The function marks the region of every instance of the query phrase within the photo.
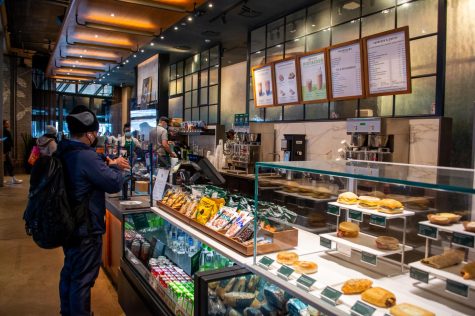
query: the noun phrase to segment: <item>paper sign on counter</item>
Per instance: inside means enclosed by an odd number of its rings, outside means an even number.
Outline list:
[[[162,200],[167,182],[168,181],[168,177],[170,170],[166,169],[158,169],[158,170],[153,190],[153,200],[158,201]]]

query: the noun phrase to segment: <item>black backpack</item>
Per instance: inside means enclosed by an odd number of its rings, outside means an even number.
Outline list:
[[[37,245],[42,248],[50,249],[70,244],[76,227],[86,222],[88,223],[88,231],[90,227],[89,212],[89,204],[90,196],[78,205],[70,203],[65,182],[65,174],[62,163],[60,158],[55,155],[51,156],[42,156],[35,163],[31,173],[28,203],[23,216],[25,223],[26,233],[31,236]]]

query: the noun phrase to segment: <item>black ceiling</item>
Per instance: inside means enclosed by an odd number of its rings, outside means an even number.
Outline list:
[[[125,84],[130,85],[135,84],[135,66],[149,57],[157,53],[169,53],[172,63],[185,58],[199,51],[215,45],[221,42],[223,50],[223,66],[229,65],[246,60],[248,31],[262,24],[269,22],[278,17],[320,1],[300,0],[217,0],[212,2],[213,8],[208,7],[209,2],[204,4],[193,17],[193,21],[189,22],[186,18],[176,24],[179,29],[176,31],[171,27],[163,33],[164,39],[157,38],[153,39],[154,47],[149,44],[141,48],[145,51],[130,55],[129,62],[104,77],[102,81],[115,85]],[[49,52],[49,44],[51,40],[51,50],[61,29],[57,19],[65,13],[68,0],[7,0],[8,28],[11,33],[11,47],[34,50],[44,54]],[[187,51],[180,51],[176,47],[188,47]]]
[[[26,50],[30,50],[35,51],[41,54],[48,54],[53,49],[61,28],[61,18],[65,13],[70,1],[68,0],[5,0],[6,6],[8,25],[8,30],[10,37],[11,47]]]

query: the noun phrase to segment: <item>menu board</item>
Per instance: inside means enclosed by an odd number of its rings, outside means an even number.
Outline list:
[[[254,98],[255,106],[258,107],[273,106],[275,103],[273,87],[273,70],[272,65],[264,65],[266,66],[257,67],[253,69],[253,76]]]
[[[297,77],[297,69],[296,58],[286,60],[274,63],[277,100],[277,104],[294,104],[299,103],[299,93]]]
[[[368,91],[368,96],[374,96],[392,94],[411,93],[410,66],[409,48],[408,45],[409,41],[408,28],[405,27],[371,36],[364,39],[366,56],[365,57],[366,78]]]
[[[307,103],[312,102],[323,102],[328,101],[327,78],[327,73],[326,69],[327,61],[327,55],[325,50],[322,50],[308,54],[299,58],[301,91],[303,102]]]
[[[330,61],[331,83],[331,91],[332,99],[337,100],[360,98],[364,96],[362,69],[362,64],[361,45],[359,40],[349,42],[337,45],[330,48]]]

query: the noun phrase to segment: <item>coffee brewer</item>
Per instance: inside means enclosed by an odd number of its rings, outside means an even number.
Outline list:
[[[347,119],[347,134],[351,136],[350,145],[343,139],[342,144],[346,147],[340,150],[346,159],[357,160],[409,163],[409,120],[405,119],[383,118],[355,118],[353,119]]]
[[[304,161],[306,158],[306,141],[305,139],[306,135],[300,134],[284,134],[284,139],[281,140],[281,149],[284,153],[284,161]]]

